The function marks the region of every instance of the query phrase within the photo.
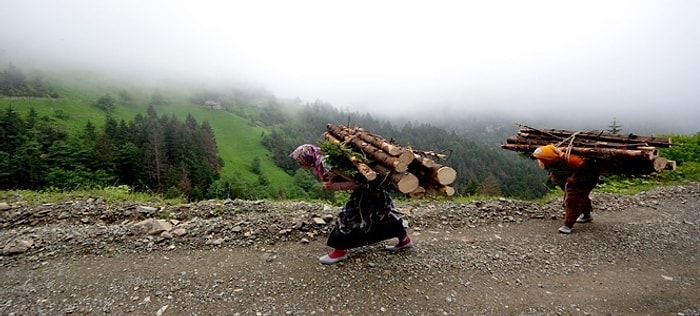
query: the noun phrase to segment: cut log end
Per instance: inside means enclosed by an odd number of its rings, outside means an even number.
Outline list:
[[[676,170],[676,162],[672,160],[668,160],[666,165],[665,168],[667,170]]]
[[[419,186],[419,182],[418,178],[414,175],[410,173],[403,173],[401,174],[396,174],[396,179],[392,181],[398,191],[402,193],[406,194],[415,190]]]
[[[435,196],[453,196],[456,192],[456,191],[453,187],[449,186],[439,185],[441,186],[429,186],[427,189],[427,194]]]
[[[450,167],[443,166],[436,171],[436,177],[438,181],[441,185],[447,185],[451,184],[456,180],[457,174],[456,170]]]
[[[668,159],[663,157],[656,157],[653,161],[653,168],[657,173],[660,172],[665,169],[668,163]]]
[[[441,188],[441,192],[448,196],[452,196],[454,195],[456,191],[453,187],[449,186],[443,186],[445,187]]]
[[[406,194],[411,198],[416,199],[420,199],[424,197],[425,197],[426,193],[427,192],[425,188],[421,186],[416,187],[413,191],[412,191]]]

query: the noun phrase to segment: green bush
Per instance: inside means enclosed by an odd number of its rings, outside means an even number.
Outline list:
[[[176,187],[175,186],[171,186],[165,193],[165,195],[164,195],[166,199],[178,199],[183,197],[183,195],[181,191]]]

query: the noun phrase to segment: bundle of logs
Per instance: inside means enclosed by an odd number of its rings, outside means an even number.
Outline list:
[[[365,159],[348,158],[366,183],[372,186],[392,188],[412,198],[421,198],[427,196],[451,196],[455,194],[455,189],[449,185],[455,181],[457,175],[455,169],[438,163],[445,155],[429,151],[422,151],[414,150],[410,147],[402,147],[362,128],[328,124],[327,129],[323,136],[326,140],[343,146],[361,154]]]
[[[621,174],[628,175],[649,174],[667,169],[674,170],[676,166],[675,162],[660,156],[657,148],[667,148],[671,146],[671,139],[667,137],[642,136],[631,134],[617,134],[599,131],[572,131],[552,129],[538,129],[521,125],[517,134],[507,138],[506,143],[500,146],[505,149],[525,153],[531,153],[538,147],[552,143],[564,151],[579,155],[585,158],[594,159],[601,164],[605,172],[612,174]]]

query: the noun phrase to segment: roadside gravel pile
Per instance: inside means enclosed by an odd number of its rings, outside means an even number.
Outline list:
[[[504,198],[464,203],[444,201],[403,201],[397,202],[417,248],[396,254],[382,252],[383,244],[354,249],[349,260],[333,266],[321,266],[316,259],[327,250],[325,239],[340,208],[318,203],[226,200],[180,205],[129,203],[110,204],[97,196],[75,196],[71,201],[33,205],[24,204],[21,196],[9,196],[0,201],[0,267],[1,283],[0,310],[1,315],[95,313],[167,315],[244,315],[375,314],[398,315],[531,314],[643,314],[700,315],[700,183],[661,187],[632,196],[593,192],[594,222],[576,225],[572,236],[556,234],[562,216],[561,197],[543,205]]]
[[[151,205],[129,202],[108,205],[101,197],[78,197],[70,201],[27,206],[21,200],[21,196],[15,196],[13,201],[0,203],[0,245],[4,245],[2,255],[11,255],[21,253],[40,256],[62,254],[98,254],[140,251],[171,250],[175,248],[204,249],[214,247],[236,247],[269,245],[281,242],[304,242],[319,238],[324,239],[333,227],[335,215],[340,208],[318,203],[298,202],[276,202],[229,200],[223,201],[205,201],[194,204],[176,205]],[[503,198],[465,203],[419,201],[398,202],[408,226],[415,230],[468,228],[501,223],[518,223],[533,219],[555,219],[561,216],[561,198],[553,200],[546,205]],[[603,211],[620,211],[635,205],[658,204],[661,192],[652,196],[642,195],[634,197],[603,194],[594,194],[597,209]]]

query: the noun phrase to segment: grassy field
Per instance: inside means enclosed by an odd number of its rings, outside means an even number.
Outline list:
[[[183,121],[189,113],[200,123],[207,120],[214,131],[219,154],[225,163],[220,175],[225,176],[238,172],[248,183],[257,181],[258,176],[250,171],[253,160],[258,156],[262,173],[272,185],[281,188],[291,185],[292,177],[276,166],[269,157],[269,151],[261,145],[261,137],[268,131],[264,127],[253,125],[250,120],[227,111],[207,109],[189,102],[189,91],[181,89],[169,91],[158,89],[169,104],[154,107],[159,115],[173,115]],[[128,87],[97,81],[87,84],[69,87],[67,82],[54,87],[61,97],[56,99],[40,98],[0,98],[0,108],[5,109],[10,105],[24,117],[32,106],[40,115],[52,117],[72,135],[82,132],[86,124],[90,122],[99,128],[104,125],[105,112],[94,105],[100,97],[108,93],[116,100],[116,106],[112,115],[117,120],[131,121],[138,113],[145,115],[153,90],[148,91],[142,88]],[[127,91],[132,99],[127,103],[120,101],[118,96],[121,91]]]

